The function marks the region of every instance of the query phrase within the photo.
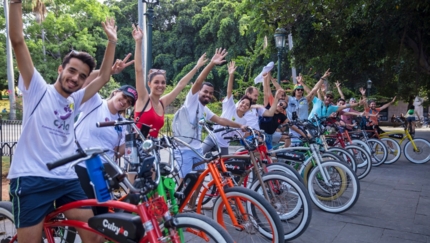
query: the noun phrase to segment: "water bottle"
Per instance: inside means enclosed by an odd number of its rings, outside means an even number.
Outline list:
[[[138,154],[137,150],[137,146],[134,132],[129,134],[126,134],[125,139],[125,152],[124,156],[126,160],[127,161],[131,164],[139,164]]]
[[[98,202],[101,203],[111,200],[112,198],[108,188],[107,182],[104,177],[104,169],[103,164],[99,155],[97,155],[85,161],[89,177],[94,190],[94,193]]]

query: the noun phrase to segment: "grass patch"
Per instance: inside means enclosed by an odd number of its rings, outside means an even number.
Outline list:
[[[10,165],[10,157],[8,156],[3,156],[2,159],[2,177],[6,177],[9,171]]]

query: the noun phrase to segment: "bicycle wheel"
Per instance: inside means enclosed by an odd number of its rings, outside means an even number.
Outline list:
[[[401,154],[401,148],[399,144],[395,139],[389,138],[380,138],[381,142],[383,142],[387,149],[388,153],[386,161],[385,160],[384,164],[391,164],[395,162],[400,158]]]
[[[175,216],[176,220],[177,220],[176,229],[182,229],[184,236],[184,242],[188,243],[199,242],[216,242],[233,243],[234,241],[227,231],[214,221],[205,216],[193,213],[180,213]],[[201,231],[209,238],[203,239],[194,233]]]
[[[11,242],[12,238],[14,238],[15,237],[17,233],[16,228],[14,222],[14,218],[12,212],[12,203],[8,201],[1,201],[0,204],[0,242],[4,242],[6,243]]]
[[[358,178],[348,165],[344,163],[336,161],[326,161],[311,169],[308,181],[308,191],[311,199],[317,207],[324,211],[332,213],[341,213],[346,211],[352,207],[358,200],[360,192],[360,186]],[[327,177],[327,182],[323,179]]]
[[[411,162],[417,164],[422,164],[428,162],[430,159],[430,152],[429,154],[430,148],[430,142],[425,139],[419,138],[414,138],[412,144],[411,140],[406,143],[403,151],[406,158]],[[417,149],[418,150],[414,149],[413,142],[414,143]]]
[[[384,143],[377,139],[368,139],[368,141],[367,141],[371,150],[371,153],[370,153],[372,161],[373,159],[375,160],[382,164],[387,160],[388,154],[388,150]]]
[[[274,243],[283,242],[284,236],[283,227],[280,219],[275,210],[265,199],[255,192],[249,189],[240,187],[233,187],[224,190],[228,202],[224,202],[222,198],[218,197],[214,203],[212,215],[216,222],[222,225],[230,234],[236,242],[272,242]],[[233,225],[232,221],[228,213],[226,212],[225,203],[230,204],[238,224],[237,226]],[[240,212],[240,208],[245,209],[244,213]]]
[[[344,149],[343,148],[335,147],[330,147],[327,152],[333,153],[334,154],[338,156],[344,161],[341,162],[344,162],[351,167],[353,171],[356,171],[357,168],[355,159],[353,155]]]
[[[285,173],[289,175],[298,180],[304,185],[304,181],[302,177],[295,168],[290,165],[279,162],[275,162],[277,163],[273,163],[266,165],[266,168],[268,172],[276,171]]]
[[[360,146],[367,150],[370,155],[372,152],[370,146],[365,142],[361,140],[357,139],[352,139],[352,143],[350,144]]]
[[[358,179],[361,179],[367,176],[370,173],[372,166],[371,160],[372,161],[370,154],[364,149],[358,146],[353,145],[349,145],[344,148],[349,152],[349,153],[353,155],[355,160],[357,163],[357,168],[355,172],[356,176],[357,175]]]
[[[303,184],[301,183],[293,177],[282,172],[277,171],[273,171],[261,176],[269,197],[269,201],[276,210],[283,224],[284,236],[285,241],[294,239],[300,236],[307,228],[312,217],[311,201],[307,192]],[[264,197],[263,189],[259,180],[257,180],[251,185],[251,190],[255,191]]]

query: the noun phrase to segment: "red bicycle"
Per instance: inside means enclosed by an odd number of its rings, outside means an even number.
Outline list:
[[[90,231],[103,237],[112,242],[148,242],[152,243],[165,242],[202,242],[202,232],[206,242],[234,242],[229,234],[219,225],[207,217],[191,213],[182,213],[172,216],[168,206],[163,197],[148,198],[146,194],[155,189],[160,181],[160,165],[158,158],[152,157],[155,178],[151,175],[146,178],[141,178],[138,188],[133,186],[122,169],[105,154],[106,150],[98,148],[79,150],[77,154],[46,165],[50,170],[74,161],[71,166],[75,165],[83,161],[102,156],[113,169],[115,173],[103,174],[111,183],[124,183],[131,193],[139,199],[137,205],[124,202],[111,200],[101,203],[94,199],[81,200],[64,205],[56,209],[45,217],[43,226],[44,236],[44,242],[54,243],[59,242],[74,242],[77,235],[72,229],[78,228]],[[1,242],[18,242],[10,202],[0,202],[0,218]],[[90,218],[88,222],[67,219],[63,216],[66,211],[72,209],[93,206],[100,206],[112,208],[120,212],[100,214]],[[105,126],[124,125],[133,123],[133,121],[123,121],[121,125],[116,121],[100,124]],[[4,224],[5,220],[9,220],[9,225]]]

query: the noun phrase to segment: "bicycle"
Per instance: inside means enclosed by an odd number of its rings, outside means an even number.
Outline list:
[[[398,117],[396,117],[395,120],[401,123],[403,127],[403,131],[395,131],[385,132],[381,134],[378,134],[375,132],[374,136],[379,136],[380,138],[384,138],[388,137],[392,138],[396,140],[396,143],[392,146],[396,146],[397,151],[401,151],[400,147],[403,143],[403,141],[408,140],[405,144],[403,149],[403,153],[408,160],[413,163],[418,164],[422,164],[428,162],[430,159],[430,153],[427,151],[430,151],[430,143],[428,140],[421,138],[416,138],[412,137],[408,129],[407,124]],[[388,162],[385,163],[391,164],[397,161],[401,154],[400,152],[399,152],[395,158]],[[399,145],[397,148],[396,144]]]
[[[143,182],[139,188],[134,187],[121,169],[104,153],[108,151],[101,148],[94,148],[84,150],[78,148],[78,153],[55,162],[47,163],[47,167],[51,170],[58,167],[74,161],[71,166],[90,159],[94,162],[102,157],[115,170],[115,175],[112,177],[105,173],[104,176],[110,183],[115,182],[121,182],[125,184],[131,193],[136,194],[140,202],[136,205],[124,202],[110,200],[101,204],[95,199],[82,200],[70,203],[57,208],[46,216],[43,226],[45,238],[47,242],[54,243],[64,239],[58,239],[56,232],[60,229],[66,229],[66,227],[81,228],[102,236],[110,241],[115,242],[181,242],[178,232],[182,231],[185,239],[193,238],[196,234],[188,233],[192,228],[192,232],[199,232],[214,242],[234,242],[225,230],[214,222],[202,216],[191,214],[180,214],[173,216],[170,213],[167,205],[162,197],[155,197],[150,199],[145,195],[155,188],[160,181],[160,171],[158,162],[154,164],[156,177],[142,178]],[[89,207],[92,206],[103,206],[122,210],[128,213],[107,213],[98,215],[89,219],[88,223],[75,220],[70,220],[60,216],[66,211],[74,208]],[[123,125],[126,123],[133,123],[133,121],[125,121],[121,124],[118,122],[109,122],[97,124],[103,126],[116,125]],[[17,235],[10,235],[10,242],[17,242]],[[8,209],[0,205],[1,209]],[[197,241],[202,241],[200,237]]]
[[[344,212],[351,208],[358,200],[360,189],[360,185],[357,176],[351,168],[343,162],[337,161],[324,161],[321,154],[320,141],[324,139],[324,127],[320,124],[315,126],[313,122],[305,121],[299,126],[312,137],[302,138],[309,147],[301,146],[278,149],[276,152],[277,156],[281,153],[290,152],[301,152],[307,155],[302,162],[297,162],[294,166],[303,178],[311,198],[315,205],[322,210],[327,212],[336,213]]]
[[[272,171],[267,166],[277,164],[285,169],[295,171],[284,164],[270,162],[265,158],[268,154],[267,149],[264,142],[259,142],[258,137],[253,129],[248,130],[253,134],[251,143],[244,139],[241,133],[237,133],[242,139],[245,149],[232,155],[226,155],[219,157],[218,168],[224,178],[231,178],[235,185],[247,187],[263,196],[276,210],[284,226],[284,240],[291,240],[296,238],[302,234],[307,228],[310,222],[312,213],[311,209],[309,196],[303,184],[293,177],[280,171]],[[207,203],[219,194],[215,186],[208,184],[202,193],[204,198],[202,203]],[[209,134],[226,131],[226,133],[236,132],[239,130],[226,127],[217,129],[212,132],[205,124],[204,127]],[[226,139],[235,140],[233,137],[223,137]],[[260,154],[259,158],[254,153]],[[250,175],[253,179],[249,179]],[[263,137],[262,141],[266,140]]]
[[[200,214],[204,214],[203,202],[204,196],[210,187],[215,186],[219,193],[213,203],[212,212],[212,218],[226,229],[232,235],[236,236],[235,239],[244,241],[261,242],[280,242],[284,241],[284,233],[281,221],[275,209],[259,194],[249,189],[235,186],[230,178],[220,174],[218,167],[220,150],[216,153],[209,152],[202,156],[193,148],[187,143],[176,137],[172,137],[175,147],[181,145],[187,147],[196,153],[202,161],[194,165],[197,166],[204,163],[208,166],[204,171],[192,171],[185,176],[177,189],[177,193],[184,194],[183,198],[179,202],[180,206],[178,211],[183,212],[187,208]],[[205,178],[210,176],[211,181],[205,186]],[[203,192],[198,196],[203,187]],[[201,120],[199,124],[204,125]]]

